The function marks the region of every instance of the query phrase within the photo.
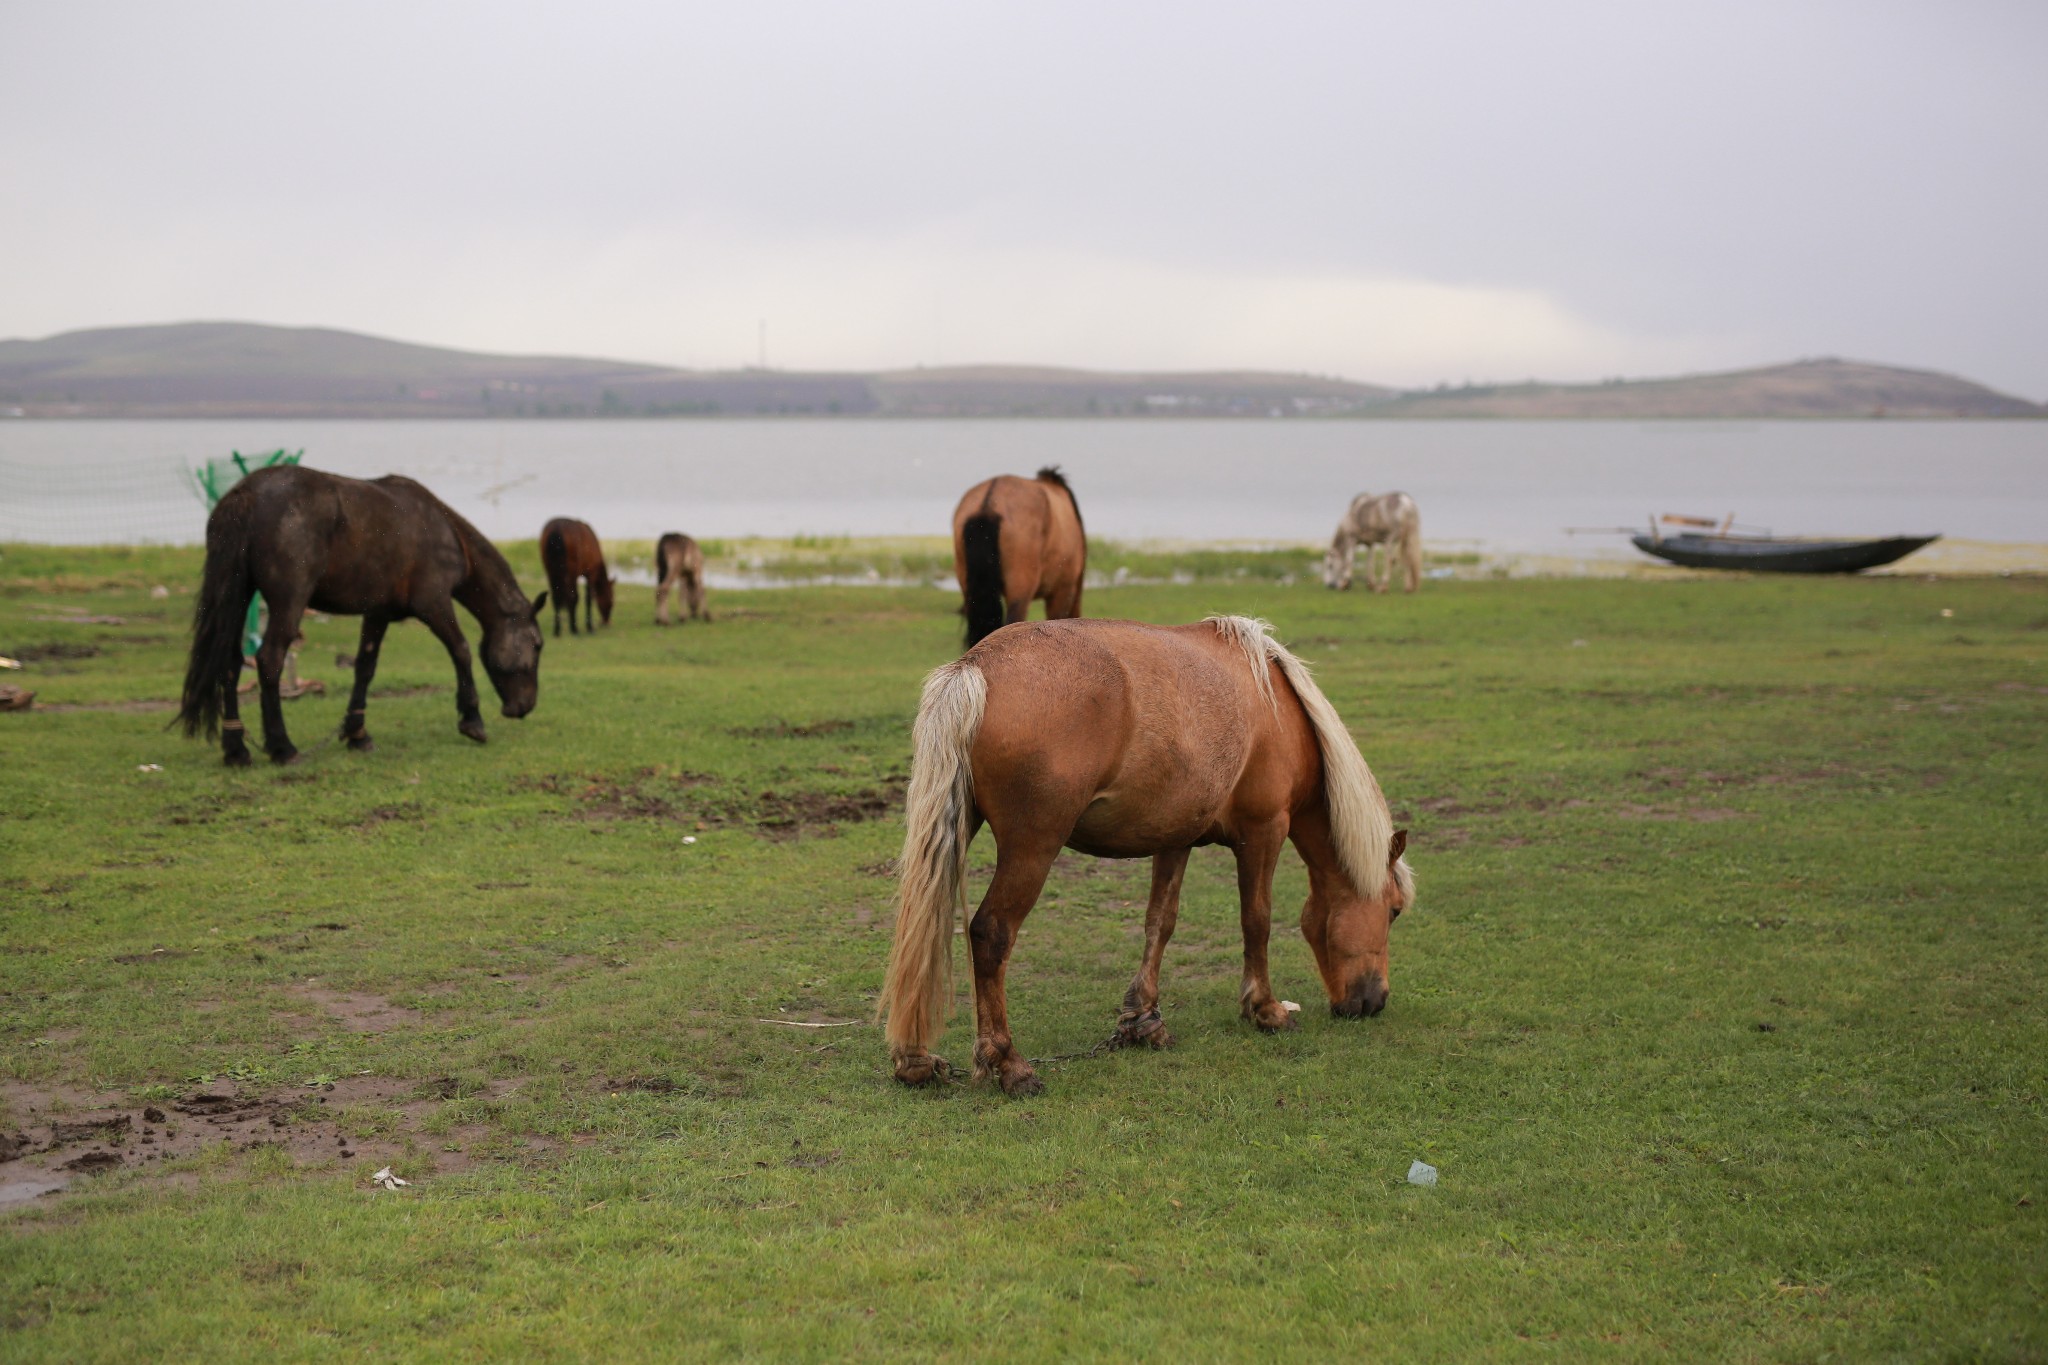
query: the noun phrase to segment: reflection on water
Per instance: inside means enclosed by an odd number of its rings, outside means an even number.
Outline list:
[[[1060,463],[1074,481],[1091,533],[1118,539],[1324,541],[1353,493],[1401,488],[1417,496],[1431,547],[1598,557],[1623,539],[1565,535],[1565,527],[1637,527],[1658,511],[1727,515],[1783,533],[1862,535],[1933,533],[1984,541],[2048,541],[2048,423],[1854,422],[1692,423],[1258,421],[863,421],[250,421],[0,421],[0,540],[200,539],[202,512],[176,481],[175,466],[235,449],[305,448],[307,465],[365,477],[396,471],[421,479],[494,538],[531,538],[551,515],[581,516],[608,538],[649,538],[674,528],[702,537],[945,534],[958,494],[986,474]]]

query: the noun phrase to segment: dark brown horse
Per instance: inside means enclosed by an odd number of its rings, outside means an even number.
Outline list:
[[[566,518],[554,518],[544,525],[540,542],[542,561],[555,601],[554,635],[560,637],[563,608],[566,602],[571,633],[577,633],[578,580],[584,580],[584,630],[594,631],[591,615],[593,606],[608,627],[614,600],[614,589],[596,533],[586,522]]]
[[[422,486],[398,475],[364,482],[294,465],[255,470],[224,496],[207,521],[207,552],[179,718],[188,736],[220,730],[226,763],[235,767],[251,762],[237,700],[243,626],[253,594],[262,593],[270,613],[257,656],[265,750],[275,763],[291,762],[298,755],[285,730],[278,683],[306,609],[363,617],[353,690],[341,733],[353,750],[373,747],[364,725],[365,702],[384,634],[392,622],[417,617],[444,643],[455,665],[460,733],[478,742],[486,740],[468,645],[455,614],[459,602],[482,626],[482,662],[509,719],[526,716],[535,706],[541,638],[536,618],[548,595],[528,603],[504,557],[481,533]]]
[[[1045,600],[1048,620],[1079,617],[1086,563],[1086,532],[1073,492],[1057,466],[1048,466],[1029,479],[1004,474],[971,487],[955,509],[953,527],[956,578],[962,587],[967,646],[971,648],[1004,624],[1025,620],[1032,600]]]
[[[1117,1043],[1170,1044],[1158,1013],[1160,962],[1176,923],[1182,878],[1191,847],[1223,843],[1236,856],[1244,953],[1240,1012],[1264,1031],[1293,1026],[1267,974],[1272,878],[1283,843],[1291,840],[1308,867],[1310,892],[1300,918],[1333,1013],[1346,1018],[1377,1014],[1387,1002],[1389,926],[1413,898],[1414,884],[1381,790],[1349,734],[1300,661],[1247,617],[1213,617],[1200,624],[1168,628],[1121,621],[1048,621],[1004,630],[928,677],[916,721],[894,942],[882,1001],[897,1079],[919,1085],[948,1070],[930,1051],[950,1010],[955,905],[964,907],[968,846],[984,821],[994,833],[998,855],[993,878],[968,926],[976,1013],[975,1074],[995,1077],[1011,1095],[1036,1092],[1041,1084],[1009,1033],[1004,985],[1009,954],[1062,846],[1102,857],[1154,859],[1143,958],[1118,1015]]]
[[[704,558],[701,548],[692,537],[671,531],[663,535],[657,546],[656,624],[669,625],[669,595],[673,589],[690,620],[707,620]]]

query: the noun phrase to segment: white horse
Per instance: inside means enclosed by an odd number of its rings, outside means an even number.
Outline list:
[[[1412,497],[1402,491],[1380,495],[1360,494],[1354,499],[1339,524],[1325,560],[1324,581],[1332,589],[1348,589],[1351,584],[1356,551],[1361,544],[1365,547],[1367,581],[1373,592],[1385,593],[1392,577],[1392,559],[1398,553],[1409,593],[1416,591],[1422,568],[1422,548],[1418,508]],[[1373,551],[1375,545],[1382,548],[1376,572]]]

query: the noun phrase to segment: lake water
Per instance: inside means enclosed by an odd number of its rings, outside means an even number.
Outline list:
[[[2048,422],[1761,422],[1674,423],[1270,421],[312,421],[0,421],[0,541],[200,541],[204,515],[179,473],[188,464],[235,449],[305,448],[307,464],[357,477],[402,472],[425,483],[494,538],[532,538],[551,515],[582,517],[608,538],[649,537],[677,528],[701,537],[809,534],[946,535],[958,495],[986,474],[1062,464],[1075,485],[1091,534],[1121,539],[1322,543],[1355,492],[1406,489],[1418,499],[1431,548],[1574,554],[1624,545],[1619,537],[1568,537],[1566,527],[1642,526],[1650,513],[1738,514],[1741,523],[1801,534],[1936,533],[1977,541],[2048,543]]]

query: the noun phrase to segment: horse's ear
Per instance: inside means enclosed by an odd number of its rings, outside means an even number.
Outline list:
[[[531,616],[537,621],[547,602],[549,594],[545,589],[531,604]]]
[[[1390,849],[1388,862],[1390,867],[1403,856],[1407,843],[1407,830],[1396,830],[1392,836],[1390,843]]]

